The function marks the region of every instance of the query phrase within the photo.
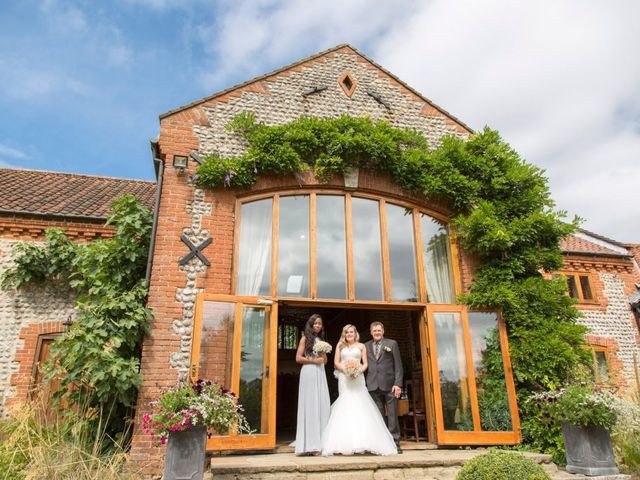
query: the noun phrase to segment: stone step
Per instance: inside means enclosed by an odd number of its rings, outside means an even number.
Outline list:
[[[554,463],[550,462],[542,464],[543,468],[549,473],[553,480],[631,480],[631,476],[623,474],[600,476],[586,476],[578,474],[573,474],[559,468]]]
[[[215,480],[339,480],[407,480],[411,479],[434,480],[454,480],[464,463],[477,455],[486,453],[486,449],[433,450],[405,450],[404,454],[385,457],[371,455],[337,456],[328,457],[310,456],[296,456],[291,453],[217,456],[211,459],[210,472]],[[603,477],[587,477],[567,473],[553,464],[549,455],[522,452],[524,455],[541,464],[554,480],[584,480],[588,478],[599,480],[629,480],[630,476],[622,475]]]

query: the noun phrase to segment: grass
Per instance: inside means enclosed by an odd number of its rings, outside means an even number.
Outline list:
[[[45,408],[34,403],[29,403],[10,419],[0,423],[0,480],[38,479],[59,480],[137,480],[141,478],[140,470],[129,462],[127,454],[128,444],[105,435],[100,413],[81,409],[67,409],[64,415],[51,408]]]

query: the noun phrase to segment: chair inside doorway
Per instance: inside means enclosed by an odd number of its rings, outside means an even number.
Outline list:
[[[414,440],[416,443],[422,440],[427,441],[427,422],[426,403],[424,397],[424,392],[422,378],[422,372],[412,372],[411,379],[405,381],[406,412],[402,417],[401,423],[402,435],[403,440]]]

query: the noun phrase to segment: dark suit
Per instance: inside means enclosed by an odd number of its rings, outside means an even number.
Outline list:
[[[380,342],[380,354],[376,360],[374,349],[374,340],[369,340],[365,345],[367,353],[368,367],[366,374],[367,389],[378,407],[382,416],[384,417],[384,406],[387,405],[387,426],[397,445],[400,439],[400,432],[397,414],[397,400],[391,391],[394,384],[402,388],[403,382],[403,367],[397,342],[383,337]]]

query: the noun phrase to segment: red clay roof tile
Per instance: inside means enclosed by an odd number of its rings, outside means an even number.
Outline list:
[[[156,186],[154,181],[137,180],[23,169],[0,168],[0,211],[15,213],[80,217],[108,218],[111,203],[120,196],[129,193],[135,195],[146,207],[153,208]]]
[[[624,255],[617,251],[589,241],[585,239],[570,235],[570,236],[563,238],[560,243],[561,250],[564,252],[581,252],[595,254],[607,254]]]

